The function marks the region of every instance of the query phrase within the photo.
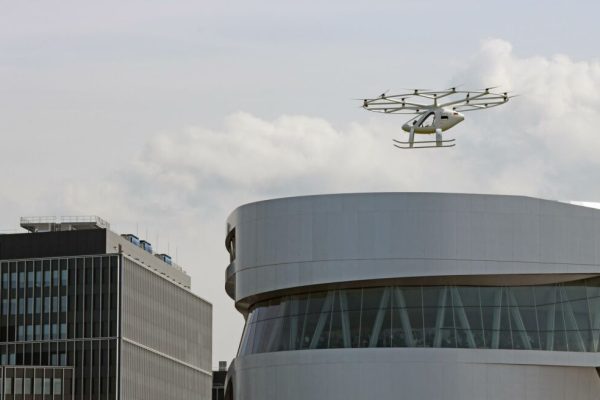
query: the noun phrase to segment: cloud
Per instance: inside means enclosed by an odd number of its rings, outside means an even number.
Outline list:
[[[215,332],[233,332],[229,335],[215,335],[215,354],[220,359],[231,357],[239,339],[241,324],[223,290],[223,272],[228,260],[223,247],[224,222],[229,212],[243,203],[274,197],[321,193],[373,191],[435,191],[519,194],[567,200],[599,201],[599,161],[600,137],[597,133],[600,105],[600,64],[596,61],[575,61],[564,55],[550,57],[519,57],[507,41],[492,39],[483,42],[479,51],[452,77],[454,82],[462,81],[469,87],[483,87],[494,83],[515,91],[521,96],[496,109],[467,114],[467,120],[447,134],[458,139],[456,148],[440,150],[402,151],[391,146],[391,138],[400,136],[400,119],[395,126],[388,115],[376,115],[366,123],[350,122],[343,126],[337,126],[322,118],[291,114],[267,119],[245,112],[231,114],[218,129],[195,124],[178,132],[156,135],[148,140],[139,154],[99,182],[72,183],[65,192],[64,201],[72,212],[97,213],[130,229],[139,221],[151,221],[152,229],[162,235],[161,242],[178,243],[183,255],[180,260],[192,275],[194,290],[214,302]]]
[[[508,144],[525,142],[528,146],[535,146],[532,156],[543,155],[544,159],[562,164],[569,169],[584,164],[599,165],[600,161],[597,152],[600,147],[600,135],[596,134],[598,115],[600,108],[600,93],[597,89],[600,82],[600,64],[599,60],[587,61],[575,61],[564,55],[556,55],[550,58],[536,56],[532,57],[519,57],[515,55],[509,42],[497,39],[483,41],[480,51],[472,60],[468,67],[458,74],[462,78],[469,83],[481,86],[490,85],[500,85],[504,90],[513,89],[519,96],[507,107],[503,107],[501,117],[495,123],[489,120],[496,115],[487,114],[485,123],[501,128],[503,132],[495,131]]]

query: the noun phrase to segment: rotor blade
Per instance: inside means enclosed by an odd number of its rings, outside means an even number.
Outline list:
[[[379,102],[376,98],[375,100],[370,102],[368,100],[366,103],[367,106],[376,106],[393,107],[414,108],[412,107],[424,108],[428,108],[432,106],[431,104],[423,104],[410,102],[393,100],[389,99],[384,102],[382,98]]]
[[[423,112],[420,110],[416,110],[388,109],[367,109],[368,111],[380,113],[393,114],[404,114],[408,115],[415,114],[420,114]]]
[[[499,106],[505,103],[506,102],[501,102],[503,103],[488,104],[487,106],[483,105],[477,104],[460,105],[455,107],[453,107],[453,110],[460,112],[466,112],[479,110],[484,109],[486,109]]]
[[[446,107],[454,105],[469,104],[475,104],[489,102],[494,102],[502,99],[502,103],[506,102],[509,97],[504,95],[490,92],[467,92],[466,96],[462,98],[444,103],[439,105],[442,107]]]

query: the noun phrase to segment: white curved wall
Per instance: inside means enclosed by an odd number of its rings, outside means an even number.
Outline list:
[[[457,194],[413,193],[367,193],[298,197],[266,201],[244,205],[235,210],[228,219],[228,228],[236,228],[236,258],[227,278],[235,302],[257,294],[294,287],[328,283],[404,277],[461,275],[558,274],[600,274],[600,211],[583,207],[527,197]]]
[[[578,365],[598,365],[598,356],[573,358],[566,354],[547,354],[550,352],[443,349],[337,349],[333,350],[315,350],[259,354],[238,358],[232,366],[230,378],[233,382],[235,398],[239,400],[272,399],[300,400],[313,399],[344,400],[353,399],[476,400],[597,400],[600,396],[600,380],[595,369]]]

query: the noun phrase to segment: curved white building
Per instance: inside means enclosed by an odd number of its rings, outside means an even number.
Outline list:
[[[235,400],[295,399],[552,400],[600,400],[600,231],[600,210],[528,197],[457,194],[414,193],[367,193],[298,197],[265,201],[241,206],[229,216],[226,244],[232,259],[226,273],[226,290],[247,320],[238,354],[230,368],[227,380],[227,396]]]

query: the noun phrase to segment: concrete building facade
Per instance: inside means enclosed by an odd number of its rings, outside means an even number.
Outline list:
[[[61,399],[182,399],[210,399],[212,383],[211,364],[212,305],[191,292],[189,275],[163,255],[156,256],[147,245],[145,250],[131,240],[110,231],[108,224],[97,217],[90,218],[40,219],[23,219],[21,225],[31,232],[0,235],[0,297],[2,301],[2,313],[0,321],[0,363],[2,367],[0,379],[2,398],[14,400]]]
[[[228,371],[225,398],[243,400],[266,399],[345,399],[392,398],[460,400],[594,400],[600,398],[600,235],[600,211],[559,202],[516,196],[420,193],[367,193],[299,197],[271,200],[241,206],[228,217],[226,243],[231,262],[226,271],[226,291],[247,320],[238,353]]]

